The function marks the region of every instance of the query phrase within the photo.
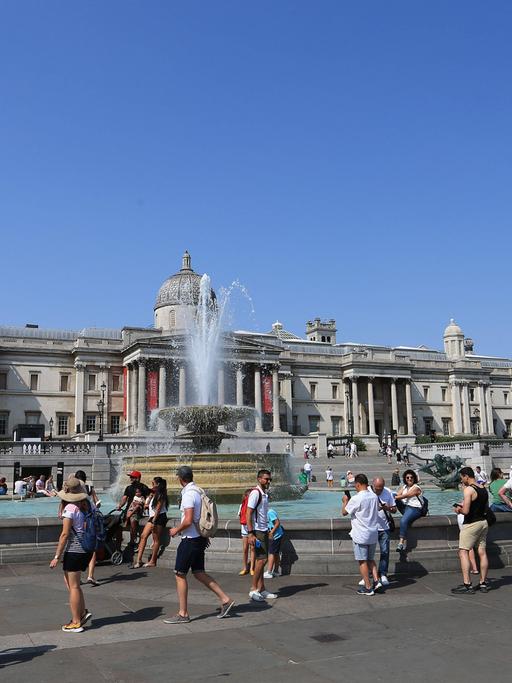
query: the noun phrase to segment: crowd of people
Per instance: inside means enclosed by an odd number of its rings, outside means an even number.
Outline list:
[[[346,489],[341,499],[341,515],[350,517],[353,552],[361,576],[357,592],[369,597],[389,586],[389,570],[391,535],[395,528],[395,513],[400,511],[399,538],[395,551],[406,554],[409,529],[429,508],[415,471],[408,469],[402,474],[402,482],[396,493],[386,486],[384,478],[378,475],[370,484],[366,474],[348,471],[345,476]],[[489,590],[486,541],[491,511],[512,511],[512,479],[505,479],[498,467],[492,470],[487,491],[487,474],[480,468],[463,467],[460,471],[463,500],[453,505],[460,525],[459,552],[463,583],[451,592],[472,594],[477,589],[484,593]],[[82,572],[88,571],[87,583],[99,585],[94,576],[96,549],[85,543],[94,512],[101,504],[93,487],[87,484],[85,472],[79,471],[64,483],[63,489],[56,494],[61,498],[59,512],[63,525],[55,555],[50,564],[53,569],[62,561],[65,583],[69,591],[71,621],[62,627],[62,631],[80,633],[92,615],[86,607],[80,579]],[[276,510],[269,506],[269,488],[273,479],[269,469],[260,469],[255,486],[245,491],[238,511],[242,544],[242,566],[240,576],[248,575],[250,583],[248,594],[251,601],[260,602],[277,599],[277,593],[268,590],[265,582],[278,576],[285,532]],[[188,577],[189,570],[198,582],[214,593],[219,601],[218,619],[228,616],[235,602],[205,570],[205,552],[210,540],[202,534],[200,524],[204,493],[194,482],[192,468],[182,465],[175,474],[182,489],[180,506],[181,522],[168,531],[168,538],[181,537],[176,553],[174,572],[179,607],[176,614],[163,621],[170,624],[188,623],[190,619],[188,604]],[[123,525],[130,534],[127,550],[134,556],[132,568],[155,567],[164,542],[164,532],[167,528],[169,504],[166,479],[155,477],[149,487],[141,482],[141,473],[134,470],[128,473],[131,482],[125,489],[117,510],[125,510]],[[150,536],[152,540],[149,559],[144,563],[143,558]],[[478,586],[472,586],[471,574],[479,574]],[[140,535],[140,522],[145,513],[147,520]],[[333,468],[327,467],[327,483],[334,481],[328,473]],[[379,563],[374,559],[379,548]]]

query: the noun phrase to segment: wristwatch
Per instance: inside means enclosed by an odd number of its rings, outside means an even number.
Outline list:
[[[255,535],[255,531],[253,530],[252,530],[248,532],[249,534],[254,535]]]

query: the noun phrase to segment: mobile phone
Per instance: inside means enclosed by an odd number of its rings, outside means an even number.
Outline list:
[[[455,502],[451,505],[453,505],[453,507],[460,507],[462,506],[461,503]]]
[[[351,498],[351,494],[349,490],[345,490],[344,493],[344,495],[348,497],[349,499]]]

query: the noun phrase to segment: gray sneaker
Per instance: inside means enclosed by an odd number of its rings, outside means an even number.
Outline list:
[[[228,616],[230,611],[236,603],[234,601],[230,601],[222,605],[220,612],[217,616],[218,620]]]
[[[176,615],[168,619],[163,619],[164,623],[169,624],[174,624],[189,623],[190,621],[190,617],[188,616],[183,616],[179,614],[176,614]]]

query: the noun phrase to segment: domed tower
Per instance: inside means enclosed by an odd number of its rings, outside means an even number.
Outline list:
[[[451,319],[449,324],[444,331],[444,347],[446,355],[449,360],[455,360],[464,358],[465,354],[464,345],[464,336],[463,332],[453,319]]]
[[[193,271],[191,264],[191,256],[186,250],[182,259],[181,270],[164,281],[158,292],[154,308],[154,323],[156,328],[160,328],[164,331],[182,330],[188,328],[199,304],[201,275]],[[212,289],[211,296],[215,302],[215,295]]]

